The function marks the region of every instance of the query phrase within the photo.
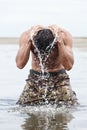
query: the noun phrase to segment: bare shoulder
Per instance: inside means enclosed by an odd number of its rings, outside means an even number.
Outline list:
[[[70,32],[62,28],[59,28],[59,31],[62,35],[63,39],[65,43],[65,45],[67,45],[71,47],[72,47],[73,41],[73,40],[72,36]]]

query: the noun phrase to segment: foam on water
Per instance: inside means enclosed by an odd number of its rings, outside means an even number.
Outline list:
[[[33,113],[37,115],[40,113],[43,114],[47,114],[45,115],[49,114],[47,115],[55,114],[56,116],[56,113],[68,113],[70,109],[65,107],[66,106],[58,107],[55,105],[43,105],[41,106],[31,106],[21,107],[20,110],[22,113],[26,113],[33,114]]]
[[[16,100],[12,99],[0,99],[0,111],[3,110],[7,110],[11,112],[11,111],[15,112],[19,111],[19,112],[27,114],[31,114],[35,113],[36,114],[41,113],[46,114],[50,114],[55,113],[53,114],[60,113],[65,113],[71,111],[71,107],[63,105],[62,106],[60,105],[55,104],[53,105],[50,104],[46,105],[42,105],[28,106],[22,106],[16,105]]]
[[[80,105],[76,106],[78,105],[74,106],[59,105],[58,104],[50,105],[52,104],[42,105],[28,106],[22,106],[16,105],[16,100],[12,99],[14,100],[10,99],[0,99],[0,111],[7,110],[5,111],[14,112],[20,112],[22,114],[33,114],[37,115],[40,114],[45,115],[43,114],[48,115],[50,116],[54,114],[54,115],[62,113],[64,114],[65,113],[71,113],[75,110],[81,111],[85,109],[87,110],[87,106],[82,105],[82,106]]]

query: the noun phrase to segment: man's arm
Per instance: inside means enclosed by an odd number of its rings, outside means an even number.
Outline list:
[[[19,40],[19,48],[16,58],[16,63],[17,67],[21,69],[25,66],[28,61],[30,53],[31,44],[31,40],[29,38],[29,31],[25,31],[27,32],[24,32],[21,36]]]
[[[71,34],[67,31],[63,29],[60,29],[60,27],[58,32],[59,36],[58,44],[59,52],[59,58],[61,63],[65,68],[66,70],[70,70],[72,67],[74,63],[74,58],[72,48],[72,38]]]

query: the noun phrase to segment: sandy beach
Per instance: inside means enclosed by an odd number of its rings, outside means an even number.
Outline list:
[[[0,37],[0,44],[18,44],[19,40],[19,38],[13,37]]]

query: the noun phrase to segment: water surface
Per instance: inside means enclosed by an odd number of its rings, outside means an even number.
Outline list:
[[[15,61],[15,57],[18,49],[18,45],[12,44],[0,44],[0,93],[0,129],[3,130],[52,130],[86,130],[87,128],[87,93],[87,68],[86,70],[87,64],[87,49],[81,48],[74,48],[73,51],[74,51],[75,63],[72,70],[67,73],[70,75],[72,88],[76,91],[80,104],[78,107],[66,108],[65,107],[59,108],[55,106],[51,106],[26,107],[26,108],[15,105],[16,102],[25,85],[25,80],[27,77],[31,65],[30,61],[23,70],[19,70],[16,66]]]

